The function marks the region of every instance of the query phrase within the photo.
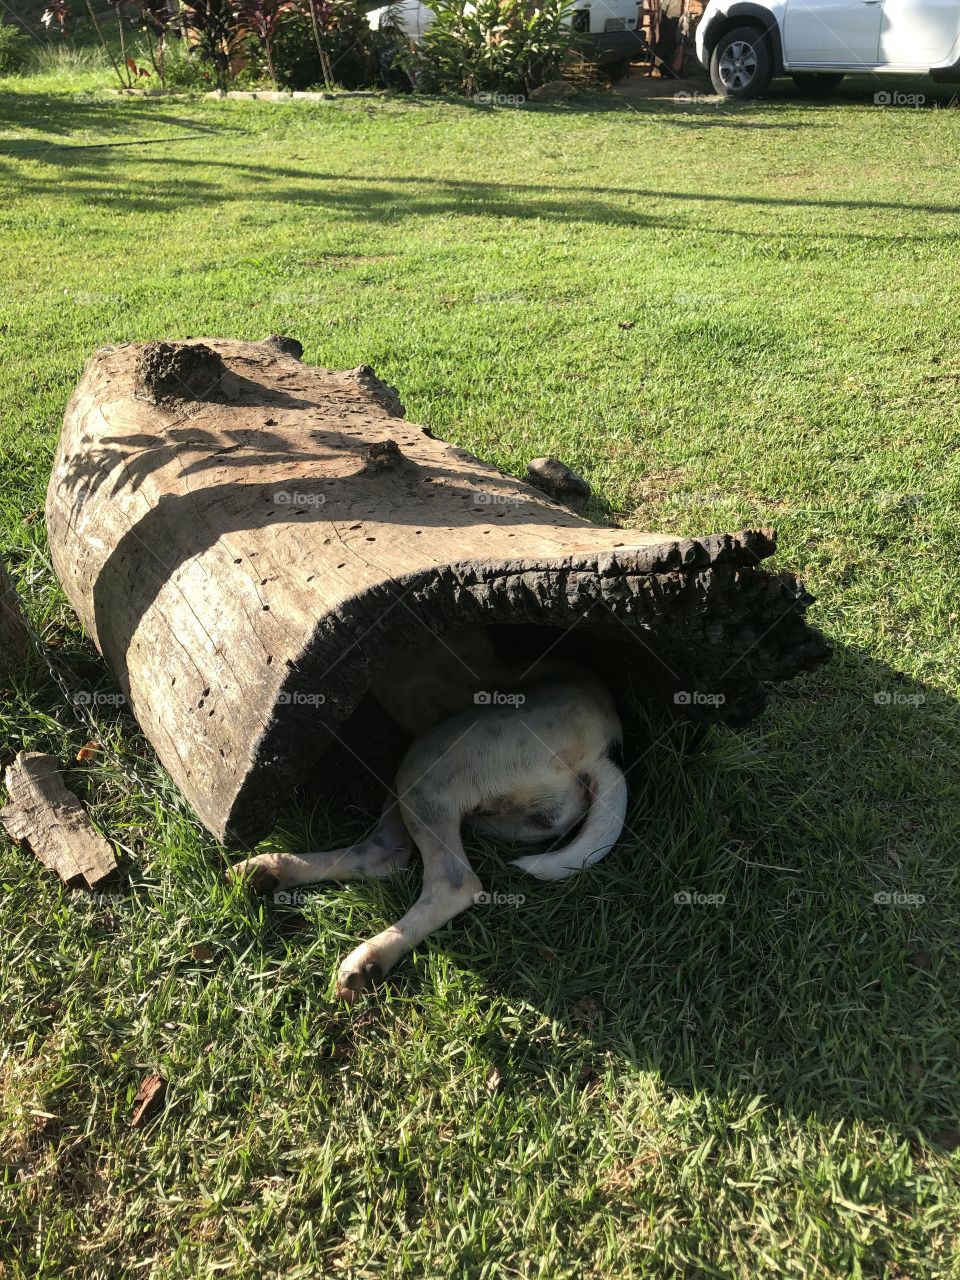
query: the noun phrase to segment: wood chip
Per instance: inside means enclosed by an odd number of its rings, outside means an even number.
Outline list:
[[[77,796],[65,787],[56,758],[46,754],[21,752],[6,772],[5,779],[9,797],[7,805],[0,813],[0,820],[12,840],[27,843],[41,862],[59,875],[65,883],[83,881],[89,889],[96,887],[117,869],[117,861],[111,845],[91,824]]]
[[[130,1128],[138,1128],[145,1124],[159,1111],[163,1104],[167,1083],[163,1077],[155,1073],[151,1073],[144,1077],[140,1084],[134,1103],[134,1109],[130,1119]]]

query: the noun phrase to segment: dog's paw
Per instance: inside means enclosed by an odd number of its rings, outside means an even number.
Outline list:
[[[228,879],[241,880],[252,893],[258,896],[270,896],[283,887],[285,882],[279,862],[283,855],[271,854],[262,854],[245,860],[229,868],[227,872]]]
[[[381,966],[371,959],[362,946],[345,959],[339,969],[335,994],[336,998],[353,1004],[362,992],[373,989],[382,979],[383,973]]]

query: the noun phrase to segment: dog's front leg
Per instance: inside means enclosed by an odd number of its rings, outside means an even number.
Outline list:
[[[395,963],[428,935],[474,904],[482,887],[467,861],[460,834],[461,816],[459,812],[433,804],[416,790],[401,801],[405,824],[423,857],[423,886],[418,900],[398,922],[358,947],[343,961],[338,974],[336,994],[352,1003],[358,992],[378,982]]]
[[[229,874],[234,877],[243,877],[255,892],[264,895],[293,886],[327,880],[343,881],[367,877],[384,877],[406,866],[412,851],[412,843],[403,821],[399,804],[393,793],[388,793],[377,826],[358,843],[338,850],[300,854],[285,852],[270,852],[256,855],[233,866]]]

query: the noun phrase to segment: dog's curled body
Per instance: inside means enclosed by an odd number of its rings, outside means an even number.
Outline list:
[[[478,831],[508,842],[541,843],[565,837],[585,816],[591,818],[574,843],[560,851],[519,858],[514,864],[542,879],[560,879],[600,859],[618,837],[625,817],[626,791],[622,773],[615,761],[622,735],[612,698],[598,679],[572,667],[566,675],[547,678],[527,689],[518,705],[477,707],[450,717],[414,742],[398,770],[397,789],[405,825],[447,809]]]
[[[545,662],[522,669],[503,664],[493,669],[487,636],[443,643],[444,657],[429,652],[407,680],[383,680],[380,699],[397,719],[417,729],[429,700],[429,719],[460,706],[417,735],[404,756],[377,827],[356,846],[315,854],[268,853],[255,856],[234,868],[235,873],[254,876],[263,889],[317,881],[388,875],[405,865],[415,844],[423,857],[423,887],[419,899],[400,921],[355,949],[341,965],[337,991],[348,999],[377,980],[420,940],[474,903],[482,888],[467,859],[461,836],[465,824],[502,841],[533,844],[556,841],[579,829],[563,847],[520,857],[513,864],[541,879],[561,879],[597,861],[611,849],[622,830],[627,800],[626,782],[618,763],[622,732],[613,699],[600,679],[568,663]],[[495,675],[500,701],[468,705],[478,688],[491,689]],[[434,681],[432,700],[415,696],[430,669],[446,678]],[[457,663],[466,669],[465,651],[472,658],[466,676],[453,672]]]

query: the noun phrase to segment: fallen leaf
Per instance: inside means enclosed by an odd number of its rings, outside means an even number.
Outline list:
[[[134,1109],[130,1119],[130,1128],[137,1128],[146,1123],[162,1106],[167,1085],[167,1081],[158,1074],[152,1073],[144,1077],[140,1084],[134,1103]]]
[[[496,1091],[500,1086],[502,1082],[502,1076],[498,1069],[493,1065],[486,1076],[485,1085],[487,1090],[492,1093]]]
[[[619,321],[618,324],[618,328],[622,330],[630,330],[635,327],[635,322],[631,321]]]
[[[101,748],[98,742],[91,740],[84,744],[77,753],[76,759],[80,762],[87,762],[92,759]]]
[[[558,959],[556,953],[546,947],[537,945],[535,949],[538,956],[547,963],[555,963]]]
[[[215,953],[207,944],[199,943],[191,946],[191,954],[193,959],[205,963],[213,960]]]

